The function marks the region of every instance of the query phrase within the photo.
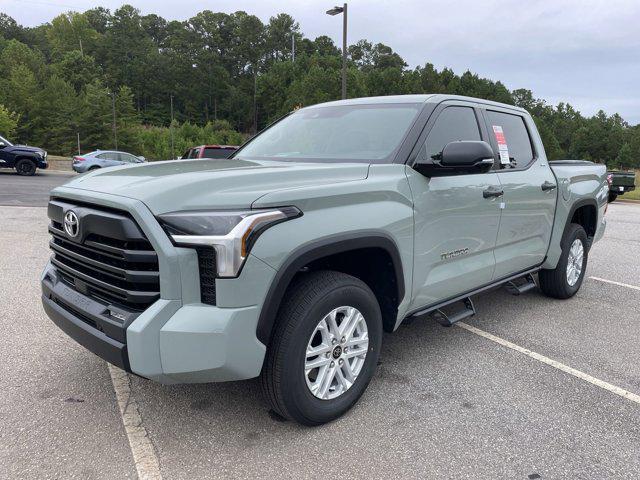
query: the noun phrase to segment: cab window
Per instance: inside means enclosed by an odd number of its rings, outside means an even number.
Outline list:
[[[431,161],[440,154],[448,143],[458,141],[479,141],[482,139],[475,113],[472,107],[464,107],[452,106],[445,109],[440,113],[427,137],[425,142],[418,155],[419,162],[427,162]]]
[[[515,167],[519,168],[527,166],[534,159],[534,154],[530,137],[522,116],[487,110],[486,114],[489,132],[490,135],[495,135],[496,130],[501,131],[503,135],[502,141],[506,146],[505,152],[508,152],[509,163],[501,162],[505,168]]]
[[[229,157],[236,149],[216,148],[204,148],[203,158],[214,159],[224,159]]]

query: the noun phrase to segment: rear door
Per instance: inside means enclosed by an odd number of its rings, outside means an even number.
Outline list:
[[[490,107],[483,112],[496,156],[496,171],[504,193],[502,201],[502,212],[495,251],[496,266],[493,278],[497,280],[539,265],[543,262],[549,245],[555,211],[557,190],[555,177],[550,169],[541,142],[531,133],[536,131],[531,118],[516,111]]]
[[[414,201],[414,213],[415,233],[412,309],[423,308],[490,283],[495,266],[493,251],[498,230],[500,214],[500,199],[495,197],[484,198],[483,191],[491,187],[499,187],[498,174],[494,171],[429,178],[408,167],[407,174]],[[452,102],[438,107],[431,116],[421,139],[417,145],[418,151],[412,154],[427,161],[442,151],[447,143],[460,140],[488,140],[480,112],[467,104],[459,102]]]

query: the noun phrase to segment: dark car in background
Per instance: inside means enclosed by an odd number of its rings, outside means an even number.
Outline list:
[[[30,176],[35,174],[38,168],[43,169],[48,168],[47,157],[47,152],[40,148],[23,145],[15,145],[5,138],[0,135],[0,168],[14,168],[19,175]]]
[[[73,161],[72,166],[73,170],[79,173],[83,173],[95,169],[122,165],[143,163],[147,160],[143,157],[134,155],[126,152],[118,151],[97,150],[89,153],[73,157]]]
[[[631,191],[635,190],[635,172],[632,170],[626,171],[614,170],[608,172],[609,184],[609,202],[615,201],[618,196]]]
[[[189,149],[179,158],[184,159],[224,159],[229,157],[240,147],[231,145],[200,145]]]

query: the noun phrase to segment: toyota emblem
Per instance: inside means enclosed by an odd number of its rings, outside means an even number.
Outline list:
[[[78,236],[79,230],[79,220],[76,214],[72,211],[67,211],[64,217],[64,229],[68,236],[74,238]]]

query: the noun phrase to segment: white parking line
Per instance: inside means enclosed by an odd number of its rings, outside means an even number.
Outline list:
[[[458,322],[457,325],[470,332],[485,338],[513,350],[526,355],[532,358],[587,382],[640,405],[640,395],[628,391],[604,381],[596,378],[545,356],[520,346],[482,330],[462,322]]]
[[[620,286],[621,286],[640,291],[640,286],[637,286],[619,282],[605,279],[597,277],[591,276],[588,278],[591,279],[598,281],[615,285]]]
[[[139,480],[161,480],[162,477],[160,473],[159,462],[154,449],[147,432],[143,425],[136,401],[131,395],[130,381],[126,372],[108,363],[108,368],[112,381],[126,434],[128,438]]]

